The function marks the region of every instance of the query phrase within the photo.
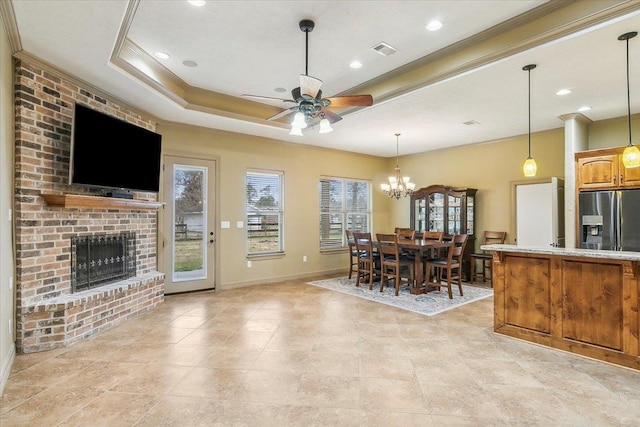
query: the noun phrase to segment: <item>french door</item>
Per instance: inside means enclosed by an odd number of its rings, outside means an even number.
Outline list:
[[[215,193],[216,161],[175,156],[164,156],[163,196],[165,203],[162,225],[163,231],[163,270],[165,274],[165,293],[167,294],[215,288],[215,242],[216,238]]]

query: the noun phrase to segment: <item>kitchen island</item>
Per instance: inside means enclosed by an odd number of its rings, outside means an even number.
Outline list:
[[[493,253],[494,318],[494,332],[552,348],[635,369],[640,371],[640,318],[638,314],[640,287],[640,252],[630,252],[578,249],[528,247],[509,245],[483,245],[482,249]]]

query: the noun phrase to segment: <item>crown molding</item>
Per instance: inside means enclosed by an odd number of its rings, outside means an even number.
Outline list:
[[[0,17],[4,25],[9,41],[10,46],[13,54],[22,50],[22,46],[14,11],[13,6],[11,1],[2,0],[0,3]]]

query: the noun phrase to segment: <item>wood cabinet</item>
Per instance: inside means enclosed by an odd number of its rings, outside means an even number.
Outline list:
[[[463,276],[467,281],[470,276],[470,254],[474,251],[475,241],[475,197],[477,190],[469,188],[458,188],[442,185],[434,185],[415,190],[411,198],[411,212],[410,225],[418,233],[425,231],[439,231],[444,232],[445,236],[451,236],[455,234],[468,234],[468,239],[463,259]]]
[[[618,148],[580,152],[575,154],[576,164],[576,183],[578,191],[627,188],[640,188],[640,168],[636,168],[626,169],[622,163],[622,153],[625,147],[616,147]]]
[[[507,245],[494,245],[493,254],[494,296],[494,328],[495,332],[549,347],[640,370],[640,344],[639,340],[640,320],[638,313],[640,290],[640,255],[628,252],[613,253],[609,259],[604,251],[555,248],[544,250]]]

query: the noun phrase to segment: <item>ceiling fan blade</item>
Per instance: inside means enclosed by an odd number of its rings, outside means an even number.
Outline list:
[[[342,120],[342,117],[335,113],[325,108],[321,108],[323,109],[321,110],[324,115],[329,121],[332,124]]]
[[[354,95],[352,96],[339,96],[327,98],[331,103],[330,105],[334,107],[359,106],[369,106],[373,105],[373,100],[371,95]]]
[[[271,121],[276,120],[282,117],[284,117],[298,110],[298,106],[297,105],[295,106],[290,108],[282,111],[266,119],[267,121]]]
[[[300,87],[295,87],[297,88],[292,89],[291,93],[294,100],[296,100],[296,101],[301,98],[301,92]]]
[[[260,96],[258,95],[242,94],[242,97],[255,99],[258,100],[278,101],[283,102],[295,102],[294,100],[274,97]]]
[[[310,97],[315,98],[322,84],[322,81],[316,78],[306,75],[300,75],[300,89],[301,93],[305,95],[309,95]]]

